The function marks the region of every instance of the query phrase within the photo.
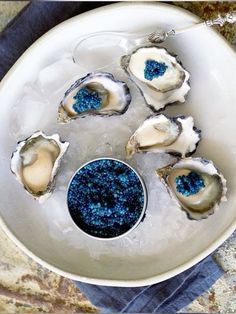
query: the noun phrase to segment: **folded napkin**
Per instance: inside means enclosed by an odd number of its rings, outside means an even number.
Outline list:
[[[186,306],[199,296],[205,291],[210,288],[213,283],[223,274],[223,270],[219,267],[212,257],[210,255],[201,262],[182,273],[170,279],[158,284],[143,287],[131,288],[109,287],[92,285],[79,282],[76,283],[79,288],[91,301],[96,306],[101,309],[102,313],[110,313],[114,312],[129,313],[174,313]]]
[[[109,287],[92,285],[79,282],[76,283],[79,288],[91,301],[95,305],[100,308],[104,312],[124,312],[128,313],[153,312],[162,312],[171,313],[179,310],[188,304],[210,287],[223,273],[223,272],[210,255],[199,264],[173,278],[158,284],[144,287],[130,288]],[[2,33],[0,37],[0,80],[20,56],[34,41],[54,26],[63,21],[71,17],[97,7],[107,4],[102,2],[31,2],[6,28]]]

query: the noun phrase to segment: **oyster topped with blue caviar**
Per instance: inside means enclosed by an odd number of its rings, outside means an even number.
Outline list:
[[[18,143],[16,150],[13,154],[11,160],[11,171],[15,174],[18,181],[24,186],[25,190],[41,203],[49,197],[55,185],[55,177],[59,169],[61,160],[69,145],[67,142],[61,142],[58,134],[48,136],[40,131],[34,134],[25,140]]]
[[[194,126],[194,119],[190,116],[186,116],[168,117],[163,114],[156,115],[153,115],[144,121],[142,125],[136,130],[129,140],[126,146],[126,153],[128,158],[132,157],[136,153],[144,152],[167,153],[181,157],[187,157],[194,153],[201,138],[201,131]]]
[[[187,213],[188,218],[198,220],[205,218],[214,213],[217,208],[219,207],[220,203],[227,200],[226,195],[227,190],[226,181],[223,175],[215,166],[212,161],[201,158],[187,158],[180,160],[173,164],[157,170],[156,171],[161,180],[167,188],[171,196],[176,200],[178,205]]]
[[[60,104],[58,112],[58,121],[61,123],[66,123],[73,119],[90,115],[110,116],[123,114],[128,108],[131,101],[131,97],[128,86],[123,82],[115,79],[112,74],[105,72],[93,72],[78,80],[67,90],[63,99]]]
[[[171,55],[165,48],[151,45],[152,46],[143,46],[137,48],[128,55],[122,57],[121,61],[121,65],[131,79],[137,86],[140,90],[148,106],[155,112],[159,111],[169,104],[176,102],[184,102],[187,94],[190,89],[189,83],[188,83],[190,75],[177,60],[176,56]]]

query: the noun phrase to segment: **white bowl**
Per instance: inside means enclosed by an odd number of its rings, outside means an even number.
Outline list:
[[[235,53],[221,36],[212,29],[201,28],[179,36],[168,41],[167,47],[179,55],[185,66],[191,73],[191,89],[187,103],[167,108],[167,113],[172,114],[180,113],[193,115],[202,131],[203,139],[195,155],[201,156],[213,160],[224,174],[228,182],[228,202],[222,205],[216,213],[204,221],[193,223],[192,232],[187,237],[179,238],[177,229],[172,238],[166,240],[166,245],[158,251],[158,242],[156,251],[151,254],[147,254],[144,247],[140,247],[134,255],[114,256],[108,253],[102,256],[96,257],[96,249],[92,255],[86,249],[78,249],[66,241],[51,237],[47,227],[48,223],[46,215],[41,211],[41,207],[29,196],[25,194],[11,173],[9,165],[11,154],[16,145],[16,139],[10,133],[12,108],[22,91],[23,86],[28,82],[33,82],[37,77],[39,70],[57,59],[64,47],[69,46],[82,34],[105,30],[124,31],[152,31],[157,26],[165,29],[178,28],[200,21],[194,15],[173,6],[157,3],[120,3],[97,9],[73,18],[57,26],[42,37],[28,49],[7,74],[1,83],[0,92],[1,105],[0,126],[0,172],[1,188],[0,193],[1,205],[0,211],[1,217],[0,224],[12,240],[30,256],[44,266],[64,276],[81,281],[96,284],[115,286],[139,286],[153,284],[167,279],[178,274],[192,266],[214,251],[234,230],[236,226],[236,195],[235,191],[236,181],[236,142],[234,138],[236,131],[236,103],[235,82],[236,64]],[[53,207],[52,211],[57,209]]]

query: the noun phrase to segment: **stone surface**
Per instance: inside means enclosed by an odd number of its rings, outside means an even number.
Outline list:
[[[95,307],[82,295],[71,280],[64,278],[44,268],[25,255],[0,229],[0,313],[6,312],[11,313],[55,312],[71,313],[76,312],[92,312],[96,311]],[[211,288],[189,305],[179,312],[199,313],[220,312],[236,313],[236,232],[215,252],[214,256],[219,264],[223,267],[225,273]],[[224,13],[230,10],[236,10],[236,3],[230,2],[197,2],[176,2],[175,4],[188,10],[198,15],[204,19],[208,19],[216,16],[218,12]],[[27,3],[27,1],[0,1],[0,31]],[[218,28],[222,35],[236,48],[236,25],[227,25],[221,28]]]
[[[28,1],[0,1],[0,32],[13,18],[18,12],[28,4]]]
[[[26,255],[20,250],[16,246],[5,234],[0,228],[0,313],[3,312],[14,313],[19,312],[23,313],[30,312],[65,312],[94,312],[96,309],[92,305],[79,291],[71,280],[60,276],[42,267]]]

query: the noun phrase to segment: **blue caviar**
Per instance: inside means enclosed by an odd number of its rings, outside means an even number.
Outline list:
[[[101,108],[102,104],[102,99],[97,92],[84,87],[85,88],[81,88],[73,98],[75,99],[75,103],[72,106],[75,112],[80,113],[84,112],[88,110],[97,110]]]
[[[144,192],[143,187],[139,178],[131,168],[119,161],[110,159],[99,159],[91,162],[83,167],[76,173],[71,182],[69,187],[67,199],[69,211],[74,221],[82,230],[91,235],[102,238],[110,238],[118,236],[129,230],[138,220],[142,212],[144,205]]]
[[[145,62],[144,76],[147,80],[151,81],[155,78],[157,78],[163,75],[166,71],[168,67],[165,63],[159,62],[150,59]]]
[[[202,176],[196,172],[192,171],[187,175],[183,175],[176,177],[175,181],[176,183],[176,190],[183,195],[188,197],[197,193],[203,188],[205,187],[204,180]]]

